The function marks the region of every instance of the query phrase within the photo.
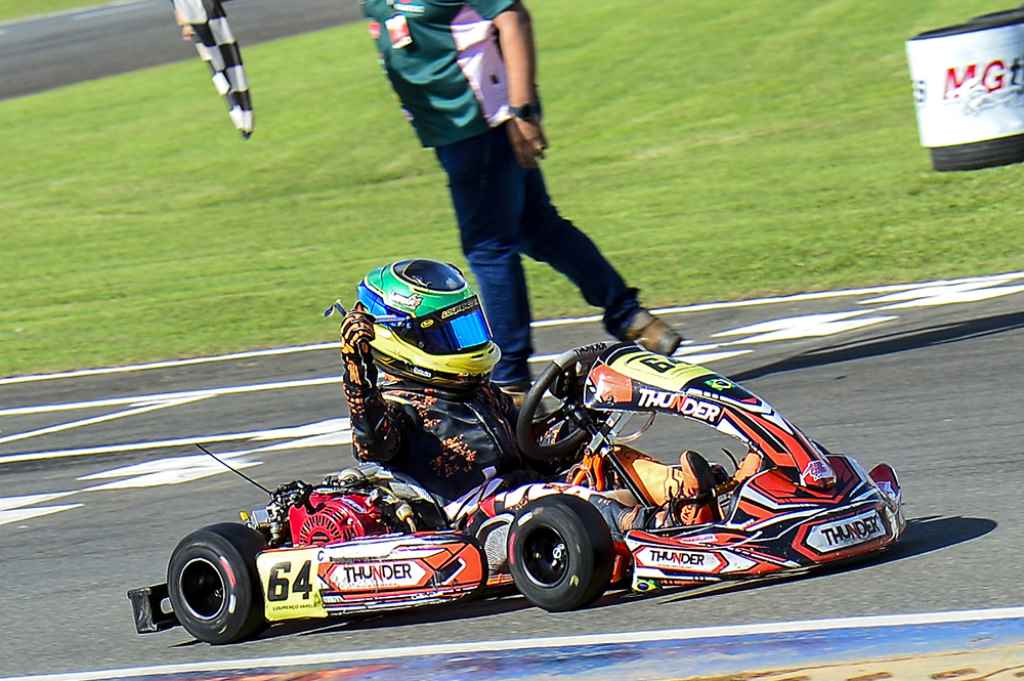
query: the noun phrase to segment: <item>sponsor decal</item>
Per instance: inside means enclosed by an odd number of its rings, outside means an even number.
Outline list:
[[[692,575],[684,579],[663,579],[660,583],[664,586],[668,587],[677,586],[690,586],[695,583],[716,582],[721,580],[716,579],[718,578],[699,575]]]
[[[641,593],[646,592],[654,591],[658,589],[658,585],[656,581],[649,579],[635,578],[632,586],[633,590]]]
[[[640,388],[637,404],[641,408],[652,407],[682,411],[682,405],[686,400],[686,396],[681,394],[670,392],[656,390],[648,388]]]
[[[813,527],[809,533],[806,542],[810,546],[820,553],[835,551],[858,545],[886,535],[886,529],[876,511],[854,517],[831,522]]]
[[[827,462],[820,460],[812,460],[805,468],[801,475],[801,483],[805,485],[821,488],[830,487],[835,484],[837,479],[834,470]]]
[[[703,567],[707,558],[707,554],[678,551],[665,551],[652,549],[649,554],[652,561],[656,563],[687,566]]]
[[[331,586],[340,591],[357,591],[380,588],[416,587],[426,573],[416,561],[390,561],[385,562],[341,563],[331,565],[327,579]]]
[[[715,377],[704,382],[704,384],[719,392],[728,390],[734,386],[732,382],[720,377]]]
[[[414,294],[410,296],[406,296],[397,292],[393,292],[388,295],[388,299],[391,303],[414,310],[421,304],[423,300],[421,296]]]
[[[379,22],[375,21],[370,21],[368,26],[369,32],[373,40],[379,39],[381,34],[381,26]]]
[[[460,303],[458,303],[444,310],[440,313],[440,317],[443,321],[452,317],[477,308],[479,304],[475,298],[471,298]]]
[[[946,70],[943,98],[944,103],[960,100],[977,92],[981,92],[996,97],[1016,96],[1021,94],[1024,83],[1024,68],[1020,55],[1009,62],[1003,59],[995,59],[985,63],[973,63],[949,66]],[[918,87],[925,88],[925,84],[919,82]],[[921,96],[926,97],[926,92],[922,92]]]
[[[424,320],[420,323],[421,328],[429,328],[434,325],[434,320],[429,318]]]
[[[649,388],[640,388],[637,404],[639,408],[657,408],[676,412],[682,415],[712,424],[717,423],[722,413],[722,408],[716,404],[693,398],[683,394],[656,390]]]
[[[701,572],[713,572],[724,563],[715,554],[697,551],[664,549],[655,547],[645,546],[636,555],[637,562],[643,566],[673,569],[680,569]]]

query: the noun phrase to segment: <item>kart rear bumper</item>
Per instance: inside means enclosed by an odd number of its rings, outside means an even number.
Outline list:
[[[127,596],[131,603],[137,633],[141,634],[158,632],[178,625],[179,621],[171,609],[168,600],[166,612],[164,608],[164,602],[169,597],[167,584],[160,584],[136,589],[127,592]]]

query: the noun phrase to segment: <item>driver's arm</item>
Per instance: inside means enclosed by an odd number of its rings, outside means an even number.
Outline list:
[[[377,387],[377,369],[373,362],[369,343],[374,338],[373,319],[357,304],[343,319],[340,332],[341,340],[340,348],[342,360],[344,393],[349,407],[353,436],[353,449],[357,459],[388,462],[398,454],[401,444],[401,424],[404,417],[400,410],[385,401]]]

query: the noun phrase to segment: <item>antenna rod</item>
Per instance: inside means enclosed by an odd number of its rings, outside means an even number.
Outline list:
[[[194,443],[198,448],[226,468],[263,491],[272,496],[272,492],[257,482],[240,471],[234,468],[208,450],[202,445],[198,443]]]

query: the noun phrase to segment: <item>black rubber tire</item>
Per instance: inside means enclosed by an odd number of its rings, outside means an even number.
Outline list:
[[[517,516],[509,536],[510,571],[518,589],[530,602],[546,610],[554,612],[580,609],[596,601],[609,586],[614,562],[614,553],[609,529],[603,517],[595,507],[581,498],[567,495],[550,495],[529,503]],[[560,543],[562,547],[561,560],[548,562],[556,553],[547,551]],[[545,573],[544,567],[552,568]]]
[[[261,631],[266,625],[263,596],[256,567],[256,556],[266,547],[263,535],[247,526],[236,523],[220,523],[197,530],[184,538],[173,551],[168,568],[167,582],[172,608],[182,626],[195,638],[216,645],[240,641]]]
[[[930,148],[933,167],[940,171],[965,171],[1007,165],[1024,161],[1024,134],[959,145]]]

